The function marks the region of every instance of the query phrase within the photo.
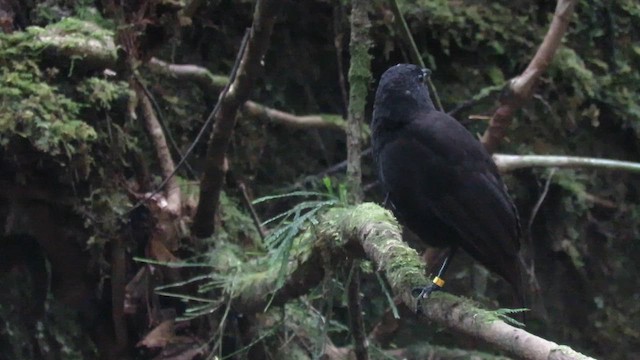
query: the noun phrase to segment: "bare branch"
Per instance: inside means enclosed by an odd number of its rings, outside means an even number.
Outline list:
[[[263,243],[266,237],[266,232],[262,225],[262,220],[261,222],[249,196],[245,183],[240,181],[238,187],[242,194],[242,198],[245,206],[248,209],[257,231],[259,235]]]
[[[489,125],[482,138],[482,142],[489,152],[493,152],[504,137],[507,129],[510,125],[514,113],[532,96],[533,90],[541,75],[548,67],[559,46],[567,28],[577,0],[558,0],[553,19],[545,38],[531,61],[523,73],[519,76],[510,80],[508,86],[508,92],[501,97],[500,105],[493,115]]]
[[[501,172],[507,172],[522,168],[535,167],[577,168],[589,168],[627,171],[634,172],[640,172],[640,163],[616,160],[595,158],[564,156],[538,155],[518,155],[494,154],[493,159]]]
[[[144,118],[145,127],[152,140],[162,173],[163,178],[167,180],[164,186],[164,190],[168,205],[164,208],[172,215],[179,218],[182,204],[180,187],[176,179],[173,175],[175,171],[175,165],[173,160],[161,125],[157,118],[150,100],[142,88],[141,84],[134,80],[135,84],[134,86],[139,102],[139,106]]]
[[[203,88],[213,92],[219,92],[229,82],[229,78],[226,76],[212,74],[209,70],[204,67],[190,64],[173,64],[165,62],[154,57],[150,59],[147,63],[148,68],[155,73],[173,77],[185,81],[195,82],[196,83]]]
[[[227,91],[222,93],[219,102],[219,110],[216,114],[214,126],[208,145],[203,176],[200,188],[200,197],[192,228],[195,236],[202,237],[210,236],[214,230],[214,223],[213,218],[218,206],[220,193],[226,172],[223,165],[225,156],[236,122],[236,115],[240,107],[248,98],[262,61],[268,47],[269,41],[276,18],[282,4],[280,0],[259,0],[256,4],[253,21],[245,51],[240,61],[235,78],[229,86]]]
[[[333,114],[327,114],[300,116],[285,112],[262,105],[248,99],[242,106],[242,111],[244,115],[259,119],[265,119],[280,124],[297,128],[310,128],[333,129],[345,130],[345,122],[341,115]],[[170,64],[156,58],[152,58],[147,64],[150,70],[156,73],[174,77],[182,80],[194,82],[203,89],[212,93],[219,92],[229,81],[228,77],[219,75],[212,74],[208,69],[200,66],[188,64]]]
[[[299,116],[271,108],[251,101],[246,101],[242,109],[243,113],[252,117],[260,119],[267,119],[276,123],[296,128],[311,128],[344,130],[345,126],[345,122],[341,115],[333,114],[327,114],[315,115]]]

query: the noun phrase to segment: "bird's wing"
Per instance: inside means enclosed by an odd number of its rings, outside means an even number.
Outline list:
[[[517,213],[492,160],[476,139],[454,119],[443,113],[431,112],[403,130],[397,138],[387,143],[380,157],[382,175],[391,199],[398,208],[404,209],[402,216],[415,225],[422,220],[415,217],[426,213],[436,218],[456,233],[458,238],[450,241],[456,242],[484,265],[508,278],[511,265],[492,264],[500,259],[513,258],[519,250],[519,229]]]

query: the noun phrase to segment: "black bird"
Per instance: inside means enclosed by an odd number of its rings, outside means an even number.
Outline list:
[[[382,76],[376,93],[372,125],[373,133],[372,138],[374,158],[377,163],[377,172],[388,201],[397,217],[427,244],[438,247],[451,247],[450,251],[433,283],[422,289],[419,298],[424,298],[444,285],[443,275],[456,249],[460,247],[491,271],[501,276],[511,284],[518,294],[520,305],[524,305],[519,253],[520,243],[520,228],[517,211],[491,157],[478,140],[456,120],[447,114],[435,109],[425,82],[431,71],[408,64],[399,64],[388,69]]]

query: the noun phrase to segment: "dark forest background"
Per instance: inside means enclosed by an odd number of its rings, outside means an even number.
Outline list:
[[[252,74],[248,102],[229,100],[233,128],[226,151],[219,154],[224,183],[209,235],[194,230],[202,176],[210,164],[210,126],[195,144],[231,74],[247,28],[253,24],[255,0],[140,0],[134,1],[0,0],[0,221],[0,359],[171,359],[228,358],[267,359],[348,358],[353,355],[347,289],[354,268],[359,268],[362,312],[371,358],[451,359],[517,357],[510,352],[436,322],[424,322],[394,295],[395,282],[379,269],[379,262],[347,250],[337,253],[313,242],[334,227],[334,209],[351,209],[345,170],[351,34],[350,1],[284,1],[263,55]],[[526,167],[504,174],[521,216],[537,281],[525,330],[599,359],[640,359],[640,222],[640,175],[623,169]],[[640,5],[636,0],[578,1],[563,41],[530,97],[516,113],[497,152],[509,154],[566,155],[638,162],[640,146]],[[550,26],[556,1],[398,0],[398,4],[445,109],[480,137],[505,91],[505,85],[527,67]],[[392,65],[413,60],[389,1],[367,1],[372,79],[367,83],[362,150],[368,147],[373,96],[380,74]],[[513,295],[507,284],[464,255],[455,260],[445,289],[502,320]],[[370,154],[365,151],[362,158],[364,201],[381,204],[384,199],[378,187]],[[193,150],[168,186],[163,181],[182,157],[194,145]],[[362,221],[383,221],[364,211]],[[407,233],[407,242],[424,251]]]

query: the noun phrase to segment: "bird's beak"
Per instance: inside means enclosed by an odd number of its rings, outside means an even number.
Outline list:
[[[431,74],[431,70],[427,68],[423,68],[422,71],[423,74],[425,79],[429,78]]]

